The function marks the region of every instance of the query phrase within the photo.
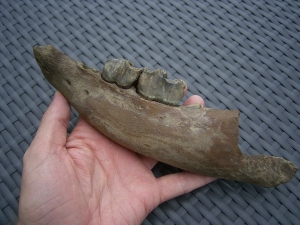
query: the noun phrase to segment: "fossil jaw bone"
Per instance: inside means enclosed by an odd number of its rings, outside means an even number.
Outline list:
[[[174,107],[142,98],[133,88],[125,89],[121,88],[115,84],[106,82],[102,78],[102,72],[88,67],[70,58],[51,46],[36,46],[33,51],[37,61],[45,77],[55,88],[61,92],[82,117],[99,131],[117,143],[136,152],[188,171],[219,178],[242,181],[265,187],[273,187],[291,180],[299,169],[296,165],[282,158],[262,155],[250,156],[242,154],[238,147],[238,124],[239,112],[235,110],[221,110],[205,108],[198,105]]]

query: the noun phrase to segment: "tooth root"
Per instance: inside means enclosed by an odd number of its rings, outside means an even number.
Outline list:
[[[173,80],[167,79],[167,72],[161,69],[154,70],[156,71],[151,71],[147,68],[145,68],[139,78],[137,89],[137,92],[143,97],[147,99],[157,101],[169,105],[177,106],[182,98],[184,93],[184,91],[186,84],[181,80],[176,80],[178,79]]]
[[[137,80],[143,69],[140,69],[133,67],[133,63],[127,60],[123,59],[112,59],[107,61],[103,68],[102,78],[106,81],[111,83],[115,83],[119,86],[123,88],[130,88],[135,81]]]

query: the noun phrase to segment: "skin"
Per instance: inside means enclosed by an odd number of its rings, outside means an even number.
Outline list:
[[[19,224],[25,225],[34,224],[56,224],[140,224],[153,209],[163,202],[207,184],[215,179],[187,172],[183,172],[167,175],[156,179],[151,170],[157,161],[135,153],[115,143],[100,133],[81,118],[69,136],[67,136],[67,127],[70,115],[70,105],[61,93],[57,92],[54,97],[53,101],[43,116],[40,126],[34,139],[25,154],[24,159],[21,192],[19,208]],[[198,96],[191,96],[184,105],[199,103],[204,104],[203,100]]]

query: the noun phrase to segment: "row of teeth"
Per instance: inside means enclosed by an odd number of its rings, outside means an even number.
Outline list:
[[[144,98],[150,100],[156,101],[168,105],[177,106],[181,100],[183,96],[186,85],[184,81],[176,79],[174,80],[167,79],[167,72],[161,69],[159,69],[152,71],[147,68],[135,68],[132,62],[124,59],[112,59],[107,61],[103,68],[102,77],[105,81],[116,84],[120,87],[126,89],[135,86],[138,94],[139,94]]]

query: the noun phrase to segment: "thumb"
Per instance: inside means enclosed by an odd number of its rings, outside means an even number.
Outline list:
[[[42,118],[41,122],[35,137],[31,145],[29,150],[39,150],[39,148],[42,148],[45,154],[54,153],[61,147],[65,145],[67,136],[67,129],[71,111],[70,106],[68,102],[60,92],[56,92],[54,96],[53,100],[49,107],[46,111]]]

